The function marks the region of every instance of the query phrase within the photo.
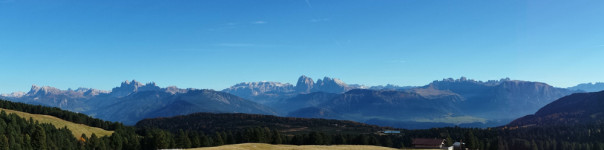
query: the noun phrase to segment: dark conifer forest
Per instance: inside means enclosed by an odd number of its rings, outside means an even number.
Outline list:
[[[179,148],[187,148],[217,146],[229,144],[248,143],[288,144],[297,145],[374,145],[397,148],[412,147],[411,142],[413,138],[438,138],[447,139],[447,145],[451,145],[455,141],[463,141],[469,149],[507,150],[530,149],[573,150],[599,150],[604,149],[604,136],[602,132],[604,125],[598,124],[575,126],[558,126],[514,128],[503,127],[482,129],[453,127],[418,130],[410,130],[373,126],[355,122],[323,119],[302,119],[279,117],[267,115],[237,114],[223,114],[201,113],[171,118],[150,119],[139,122],[136,126],[125,126],[119,123],[104,121],[81,114],[67,111],[56,108],[5,101],[0,102],[2,108],[37,114],[44,114],[58,117],[62,119],[115,131],[112,135],[100,137],[96,135],[83,135],[76,139],[68,128],[62,127],[56,127],[51,124],[39,123],[30,118],[22,118],[14,114],[0,113],[0,149],[9,149],[13,150],[24,149],[84,149],[111,150]],[[244,123],[256,122],[248,126],[226,126],[225,122]],[[296,132],[288,131],[287,126],[298,127],[307,127],[307,130]],[[400,130],[401,134],[382,134],[380,130]],[[190,124],[185,129],[182,124]]]

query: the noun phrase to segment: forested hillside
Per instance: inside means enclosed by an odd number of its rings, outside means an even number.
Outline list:
[[[113,131],[101,129],[102,128],[88,126],[83,124],[75,123],[68,121],[52,116],[48,115],[36,114],[32,114],[13,110],[0,108],[1,111],[5,111],[8,114],[15,114],[19,116],[19,117],[26,118],[26,119],[31,118],[36,122],[43,123],[47,123],[51,124],[56,127],[59,128],[67,127],[72,133],[76,138],[80,137],[82,134],[91,135],[94,133],[99,136],[107,136],[112,135]]]
[[[146,120],[139,123],[139,127],[124,126],[118,123],[104,121],[79,114],[54,108],[4,101],[0,101],[1,106],[26,112],[49,115],[89,125],[114,130],[110,136],[82,135],[77,138],[72,135],[72,131],[67,128],[58,128],[50,124],[41,123],[1,111],[0,116],[0,149],[90,149],[105,150],[187,148],[217,146],[229,144],[248,143],[259,143],[305,145],[374,145],[397,148],[406,147],[412,147],[412,138],[440,138],[447,139],[448,146],[454,141],[464,141],[469,149],[508,150],[541,149],[600,150],[604,149],[604,136],[602,132],[604,125],[600,124],[593,124],[566,126],[528,127],[507,127],[482,129],[453,127],[418,130],[397,129],[374,126],[348,121],[317,119],[286,118],[266,115],[200,113],[187,116]],[[384,129],[401,131],[401,134],[385,134],[377,132]],[[291,129],[301,129],[296,131]]]
[[[412,138],[437,138],[468,141],[472,147],[484,149],[497,149],[498,143],[497,130],[472,128],[461,128],[457,127],[426,129],[424,130],[409,130],[375,126],[351,121],[334,120],[324,119],[314,119],[287,117],[281,117],[266,115],[238,114],[229,114],[198,113],[194,114],[167,118],[146,119],[139,122],[136,127],[141,135],[149,135],[148,131],[160,131],[152,128],[164,129],[171,133],[162,133],[168,135],[175,136],[177,145],[194,147],[201,146],[243,143],[263,143],[282,144],[305,145],[339,145],[343,144],[354,145],[374,145],[397,148],[411,146]],[[383,134],[378,132],[385,130],[399,130],[402,134]],[[183,142],[178,145],[178,141]]]
[[[374,133],[393,128],[388,128],[351,121],[327,119],[304,118],[286,117],[281,117],[269,115],[235,113],[194,113],[194,114],[164,118],[147,119],[139,121],[135,126],[140,129],[147,128],[159,128],[171,131],[188,130],[202,131],[208,133],[228,131],[236,131],[245,130],[246,128],[261,127],[266,127],[284,133],[308,133],[313,131],[317,132],[336,133],[364,133],[362,134]]]
[[[18,111],[34,114],[41,114],[53,116],[57,117],[64,120],[76,123],[83,124],[94,127],[97,127],[108,130],[114,130],[123,126],[121,123],[116,122],[104,121],[100,119],[93,118],[87,115],[64,110],[54,107],[49,107],[38,105],[34,105],[22,103],[8,101],[4,100],[0,100],[0,108],[8,109]]]

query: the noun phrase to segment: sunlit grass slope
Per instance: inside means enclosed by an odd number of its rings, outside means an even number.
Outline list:
[[[242,144],[225,145],[216,147],[196,148],[189,150],[397,150],[393,148],[382,147],[378,146],[358,145],[333,145],[329,146],[321,145],[303,145],[299,146],[295,145],[276,145],[260,143],[246,143]]]
[[[4,110],[7,114],[13,113],[16,114],[21,117],[26,119],[33,118],[33,120],[37,121],[41,123],[50,123],[54,125],[54,126],[58,128],[62,128],[66,126],[69,130],[71,130],[75,137],[78,138],[82,135],[82,133],[86,134],[89,138],[92,133],[94,133],[99,137],[105,136],[109,136],[114,132],[112,131],[108,131],[100,128],[87,126],[87,125],[73,123],[73,122],[66,121],[56,117],[47,115],[33,114],[28,113],[19,111],[12,110],[0,108],[0,110]]]

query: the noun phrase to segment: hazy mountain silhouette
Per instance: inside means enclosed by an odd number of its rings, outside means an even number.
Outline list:
[[[532,113],[549,103],[559,98],[575,92],[570,90],[550,86],[544,83],[512,80],[506,79],[483,82],[462,78],[458,79],[446,79],[439,81],[435,81],[428,85],[421,87],[395,91],[389,90],[352,90],[337,96],[319,105],[290,112],[288,116],[302,117],[344,119],[362,122],[387,122],[391,125],[397,122],[401,123],[399,127],[405,127],[411,123],[416,123],[441,125],[447,123],[454,125],[473,125],[483,126],[479,124],[502,125],[513,119]]]
[[[559,99],[545,106],[534,114],[525,116],[515,120],[508,124],[508,126],[527,126],[536,125],[540,126],[561,125],[571,125],[595,123],[604,123],[604,91],[599,92],[587,93],[576,93]]]
[[[295,86],[288,83],[272,82],[265,81],[261,82],[248,82],[240,83],[230,87],[221,91],[229,93],[248,99],[265,104],[274,102],[280,100],[291,98],[299,94],[307,94],[313,92],[340,93],[342,93],[355,88],[359,86],[350,86],[337,78],[333,78],[325,77],[314,82],[313,79],[303,75],[297,79],[298,80]]]
[[[113,88],[111,92],[92,89],[81,88],[76,90],[61,90],[51,87],[39,87],[34,85],[29,93],[16,97],[4,97],[7,99],[22,102],[57,107],[86,114],[106,120],[122,122],[126,124],[133,124],[142,119],[156,117],[165,117],[200,112],[233,113],[276,114],[271,108],[265,106],[227,93],[211,90],[185,89],[181,89],[174,87],[161,88],[152,83],[143,84],[134,80],[123,82],[119,87]]]
[[[585,83],[579,84],[575,86],[567,88],[567,89],[574,90],[578,90],[588,92],[596,92],[603,91],[604,89],[604,83],[600,82],[595,82],[597,83]]]

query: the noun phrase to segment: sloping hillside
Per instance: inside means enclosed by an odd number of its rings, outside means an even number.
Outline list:
[[[573,125],[595,123],[604,123],[604,91],[600,92],[586,93],[579,93],[570,95],[559,99],[543,107],[533,115],[528,115],[513,121],[507,126],[527,126],[536,125],[540,126],[555,125]]]
[[[146,119],[139,121],[136,125],[137,128],[156,128],[163,129],[175,132],[181,129],[184,130],[203,131],[207,133],[210,133],[226,131],[238,131],[244,129],[255,127],[266,127],[277,130],[284,133],[306,133],[314,131],[316,132],[335,133],[374,133],[389,128],[349,121],[341,120],[319,119],[285,117],[281,117],[269,115],[247,114],[238,113],[234,114],[222,113],[218,114],[214,113],[196,113],[192,114],[167,118],[162,118]]]
[[[114,131],[110,131],[95,127],[91,127],[86,125],[73,123],[53,116],[36,114],[32,114],[19,111],[12,110],[0,108],[1,111],[4,111],[9,114],[12,113],[24,118],[31,118],[35,121],[37,121],[41,123],[48,123],[52,124],[56,127],[59,128],[66,127],[70,130],[71,130],[73,135],[77,138],[79,138],[82,134],[83,133],[89,136],[93,133],[100,137],[104,136],[108,136],[112,134]]]

